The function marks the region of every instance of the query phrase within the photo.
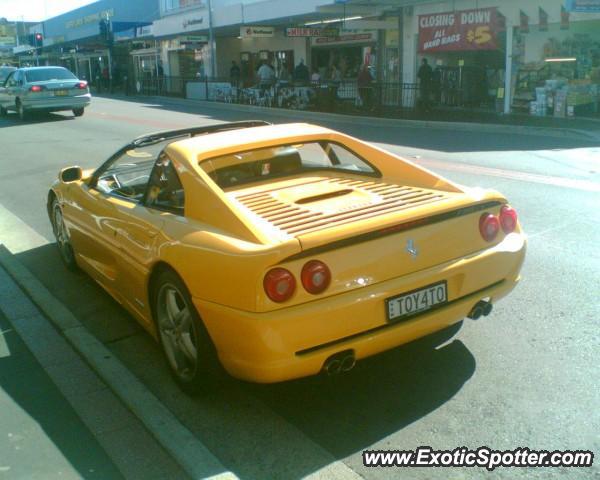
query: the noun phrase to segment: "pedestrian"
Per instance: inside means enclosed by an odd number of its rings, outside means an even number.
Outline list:
[[[266,61],[262,63],[257,72],[259,83],[259,88],[264,91],[272,86],[275,75],[273,70],[269,64]]]
[[[321,80],[321,76],[318,70],[319,69],[314,68],[311,77],[311,83],[316,86],[317,86],[320,84]]]
[[[110,77],[109,70],[108,66],[105,65],[102,70],[102,82],[105,90],[109,90],[109,83]]]
[[[279,78],[278,78],[280,87],[281,86],[286,86],[289,84],[290,78],[290,71],[289,73],[287,62],[283,62],[281,66],[281,68],[279,72]]]
[[[431,84],[432,84],[433,72],[431,67],[428,63],[427,59],[423,58],[421,67],[419,68],[417,76],[419,80],[419,84],[421,101],[422,108],[427,112],[430,108]]]
[[[336,67],[338,66],[332,63],[329,79],[328,85],[329,93],[330,111],[334,110],[339,88],[341,84],[341,71]]]
[[[307,85],[309,82],[310,73],[307,66],[304,63],[304,59],[300,59],[299,64],[295,67],[294,72],[294,77],[293,79],[295,84],[300,85]]]
[[[232,60],[230,70],[230,83],[232,87],[238,87],[240,82],[241,75],[241,71],[235,60]]]
[[[359,94],[363,109],[367,110],[371,109],[372,101],[372,77],[369,71],[367,64],[363,64],[358,75],[357,83]]]

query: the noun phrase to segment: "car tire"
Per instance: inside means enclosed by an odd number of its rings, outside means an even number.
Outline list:
[[[75,257],[75,253],[71,244],[68,230],[64,222],[62,210],[57,199],[55,198],[52,203],[50,211],[52,227],[61,258],[67,268],[72,271],[77,271],[78,269]]]
[[[77,109],[73,109],[72,111],[75,117],[79,117],[83,116],[84,112],[84,108],[75,108]]]
[[[176,273],[171,270],[163,270],[155,281],[152,296],[154,318],[162,351],[170,371],[177,384],[186,394],[193,395],[210,388],[218,377],[221,369],[214,345],[202,321],[195,308],[190,295],[184,283]]]
[[[28,116],[27,112],[20,101],[17,100],[16,107],[16,111],[18,115],[20,120],[24,121],[26,120]]]
[[[0,117],[3,117],[7,115],[7,111],[4,107],[0,106]]]

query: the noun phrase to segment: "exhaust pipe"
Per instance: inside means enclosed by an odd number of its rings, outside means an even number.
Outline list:
[[[491,312],[493,308],[492,303],[487,301],[482,300],[478,302],[473,308],[468,315],[468,319],[469,318],[473,320],[478,320],[482,316],[488,316]]]
[[[325,362],[323,369],[328,376],[332,376],[337,375],[341,373],[341,365],[342,365],[341,361],[335,358],[334,358]]]
[[[351,370],[355,365],[356,364],[356,360],[353,354],[352,354],[345,356],[341,363],[341,368],[342,372],[347,372]]]
[[[339,352],[331,356],[324,362],[322,370],[329,376],[337,375],[343,372],[347,372],[353,368],[356,362],[353,350],[347,350],[345,351]]]

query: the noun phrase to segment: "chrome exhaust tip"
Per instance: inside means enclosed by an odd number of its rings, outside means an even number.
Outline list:
[[[342,372],[347,372],[354,368],[356,361],[354,355],[349,355],[345,357],[344,357],[341,363],[341,368]]]
[[[469,318],[473,320],[478,320],[482,316],[486,316],[490,314],[493,308],[492,303],[484,300],[479,300],[481,301],[477,302],[468,315],[468,319]]]
[[[325,373],[329,376],[332,376],[340,374],[342,370],[341,369],[342,363],[339,359],[333,358],[325,363],[324,368]]]
[[[334,354],[325,360],[322,370],[325,373],[329,376],[334,376],[352,369],[356,362],[353,350],[345,350]]]

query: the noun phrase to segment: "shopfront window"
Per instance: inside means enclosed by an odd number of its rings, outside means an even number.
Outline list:
[[[600,21],[596,20],[570,22],[567,28],[558,24],[549,24],[545,31],[533,25],[528,33],[516,33],[513,48],[513,57],[516,61],[515,84],[512,100],[513,111],[539,116],[569,117],[576,116],[600,116]]]

